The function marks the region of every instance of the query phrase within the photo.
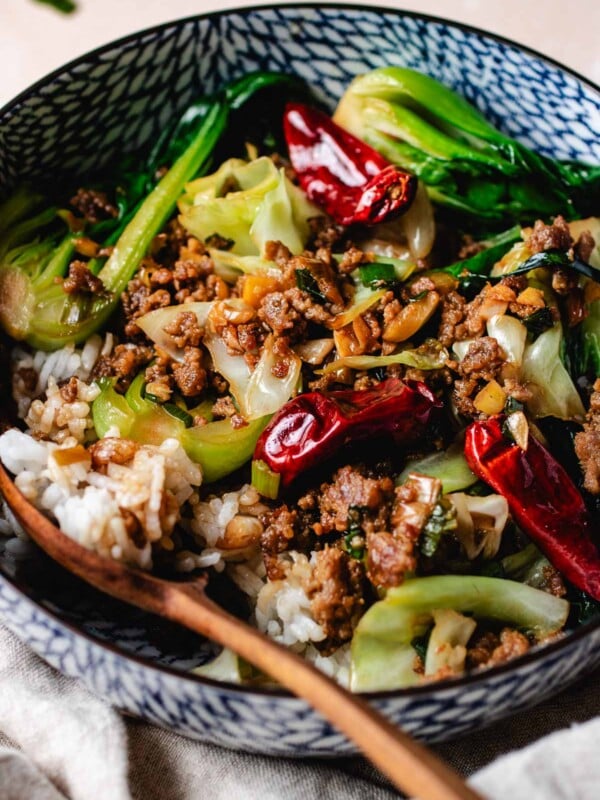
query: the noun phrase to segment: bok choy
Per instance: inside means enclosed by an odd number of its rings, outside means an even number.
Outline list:
[[[414,669],[416,653],[412,645],[413,640],[426,634],[434,621],[434,612],[438,609],[451,609],[460,613],[469,613],[477,619],[490,619],[508,623],[541,639],[560,629],[566,621],[569,610],[569,602],[548,593],[514,581],[469,575],[441,575],[408,580],[402,585],[388,591],[386,597],[373,605],[361,619],[356,629],[352,643],[352,664],[351,683],[353,691],[373,691],[410,686],[419,683],[421,677]]]
[[[535,153],[495,128],[466,100],[429,76],[405,68],[387,67],[374,70],[355,79],[342,98],[334,117],[337,123],[378,150],[392,162],[414,173],[427,185],[431,199],[473,222],[479,221],[489,228],[561,213],[569,217],[589,213],[600,204],[600,167],[558,162]]]
[[[141,169],[131,171],[119,170],[119,180],[124,179],[129,191],[116,224],[102,222],[85,233],[95,234],[103,245],[115,245],[105,263],[95,258],[87,263],[88,270],[100,280],[94,292],[78,291],[71,294],[64,292],[61,279],[66,276],[74,252],[73,233],[66,229],[59,213],[50,205],[40,208],[42,202],[36,193],[17,192],[3,209],[5,217],[0,229],[0,323],[14,338],[24,340],[34,347],[46,350],[57,349],[71,342],[82,342],[105,323],[116,308],[121,294],[138,268],[152,241],[171,215],[186,184],[209,167],[212,157],[228,132],[230,122],[262,89],[299,84],[287,76],[274,73],[254,73],[234,82],[213,97],[199,100],[159,140]],[[155,171],[166,164],[171,166],[159,181],[154,183]]]

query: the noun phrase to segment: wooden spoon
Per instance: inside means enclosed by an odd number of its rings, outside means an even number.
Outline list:
[[[461,777],[428,750],[394,725],[357,695],[352,694],[302,658],[218,606],[205,594],[206,576],[191,582],[168,581],[96,554],[65,535],[46,517],[27,501],[0,464],[0,490],[16,518],[31,537],[52,559],[96,588],[128,603],[180,624],[229,648],[308,702],[357,745],[362,751],[399,789],[421,800],[482,800],[481,796],[466,785]]]

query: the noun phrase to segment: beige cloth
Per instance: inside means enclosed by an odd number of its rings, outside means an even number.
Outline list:
[[[76,681],[56,673],[5,629],[0,626],[0,799],[5,800],[304,800],[315,798],[322,800],[391,800],[399,796],[365,759],[356,758],[325,761],[270,758],[232,752],[186,739],[137,720],[124,718]],[[438,753],[464,775],[472,774],[472,784],[490,800],[597,800],[600,796],[600,760],[597,754],[600,732],[600,672],[533,711],[522,713],[480,732],[437,747]],[[489,761],[515,748],[525,748],[500,758],[481,770]]]

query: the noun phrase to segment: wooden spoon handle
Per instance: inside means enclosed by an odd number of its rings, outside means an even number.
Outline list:
[[[360,748],[370,760],[388,776],[398,788],[421,800],[483,800],[459,776],[428,750],[392,724],[360,697],[353,695],[299,656],[225,611],[206,596],[204,589],[206,581],[200,580],[193,583],[179,583],[162,580],[148,573],[133,569],[86,549],[65,535],[25,499],[0,464],[0,490],[19,522],[44,551],[64,567],[98,589],[126,602],[171,620],[226,646],[309,702]]]
[[[170,584],[163,613],[186,627],[204,634],[213,640],[229,648],[307,701],[350,739],[356,743],[362,751],[399,789],[420,800],[482,800],[481,796],[465,784],[462,778],[429,750],[398,728],[361,698],[349,692],[304,659],[223,610],[193,586]]]

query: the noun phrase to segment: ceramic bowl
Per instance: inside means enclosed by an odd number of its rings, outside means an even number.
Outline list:
[[[196,97],[254,68],[298,72],[331,107],[355,74],[387,64],[415,67],[446,83],[474,103],[496,126],[542,153],[560,158],[600,162],[600,90],[547,59],[512,43],[454,23],[393,10],[346,6],[303,5],[239,10],[186,19],[135,34],[90,53],[41,80],[0,111],[0,186],[7,190],[20,179],[52,176],[53,181],[74,170],[81,174],[122,149],[132,150],[152,140],[170,118]],[[190,675],[188,670],[208,657],[207,643],[195,636],[96,593],[52,563],[33,546],[14,540],[2,540],[0,556],[0,611],[7,625],[55,668],[84,681],[89,688],[123,710],[183,734],[236,749],[289,756],[340,755],[354,753],[354,747],[302,701],[282,691],[259,690],[218,683]],[[580,628],[559,641],[502,666],[468,677],[413,689],[371,695],[374,706],[415,736],[430,742],[447,739],[544,700],[600,663],[600,624]]]

